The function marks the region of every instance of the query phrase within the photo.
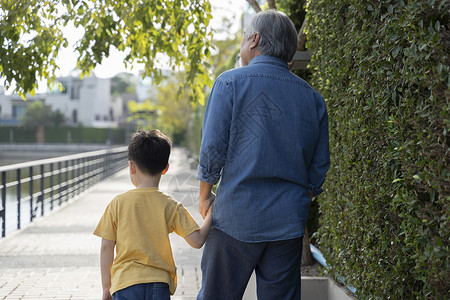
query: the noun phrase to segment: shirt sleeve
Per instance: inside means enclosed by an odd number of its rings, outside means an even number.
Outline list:
[[[199,229],[199,226],[186,209],[181,203],[177,203],[174,211],[174,215],[171,221],[171,225],[168,232],[174,232],[183,238],[195,231]]]
[[[318,102],[318,110],[317,110],[319,122],[319,137],[314,154],[313,159],[308,169],[308,192],[315,196],[317,196],[324,191],[321,187],[325,179],[325,177],[330,165],[329,139],[328,122],[328,116],[324,99],[321,96]]]
[[[222,169],[225,163],[229,137],[230,127],[232,115],[232,93],[230,87],[219,77],[215,82],[211,92],[205,113],[202,131],[202,138],[197,176],[197,179],[214,185],[219,181]]]
[[[96,228],[94,232],[94,235],[96,235],[107,240],[114,241],[116,241],[117,224],[116,220],[116,210],[114,205],[114,201],[112,201],[107,207]]]

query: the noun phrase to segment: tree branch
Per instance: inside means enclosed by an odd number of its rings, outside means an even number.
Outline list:
[[[257,13],[262,11],[257,1],[255,0],[247,0],[247,1],[250,5]]]
[[[276,2],[276,0],[268,0],[268,3],[269,9],[277,9]]]
[[[304,32],[305,27],[306,23],[306,18],[305,18],[300,29],[298,33],[298,38],[297,51],[299,51],[303,50],[306,40],[306,34]]]

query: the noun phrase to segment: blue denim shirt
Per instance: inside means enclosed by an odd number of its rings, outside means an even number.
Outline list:
[[[202,139],[197,179],[214,185],[219,181],[213,213],[213,225],[236,239],[246,242],[256,242],[284,240],[303,236],[310,203],[309,193],[315,196],[319,195],[329,166],[328,118],[324,98],[303,80],[289,71],[287,63],[275,57],[264,55],[258,55],[247,66],[231,70],[220,75],[215,82],[211,92],[204,117]]]

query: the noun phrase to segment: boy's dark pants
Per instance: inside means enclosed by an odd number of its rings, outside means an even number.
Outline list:
[[[212,229],[206,242],[201,263],[202,275],[202,287],[196,300],[226,300],[241,299],[253,270],[256,274],[258,300],[290,299],[294,300],[301,299],[301,265],[302,243],[303,237],[287,240],[270,242],[248,243],[239,241],[217,229]]]
[[[143,300],[170,300],[170,296],[169,287],[167,283],[154,282],[156,283],[146,283],[133,285],[121,290],[117,291],[113,294],[113,300],[138,300],[136,299]]]

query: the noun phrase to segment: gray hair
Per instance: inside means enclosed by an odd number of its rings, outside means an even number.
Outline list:
[[[292,60],[297,48],[297,33],[294,24],[285,13],[275,10],[267,10],[258,13],[253,17],[245,33],[246,37],[250,38],[256,33],[260,33],[260,40],[258,46],[259,51],[264,54],[284,59],[288,62]]]

